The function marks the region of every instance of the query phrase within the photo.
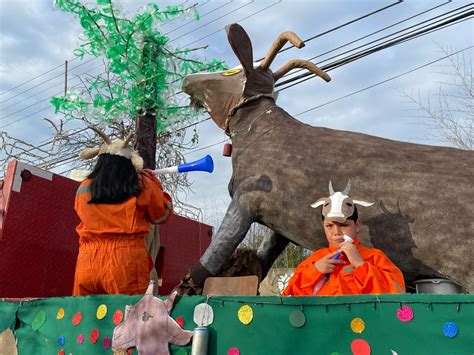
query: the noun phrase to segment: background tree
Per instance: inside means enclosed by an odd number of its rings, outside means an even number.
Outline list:
[[[204,61],[191,58],[190,54],[194,51],[205,47],[190,49],[174,49],[169,46],[169,38],[159,30],[161,25],[179,17],[192,15],[197,21],[199,17],[195,7],[171,6],[161,9],[154,3],[147,5],[131,19],[126,18],[121,9],[110,0],[98,0],[95,7],[72,0],[55,0],[55,5],[62,11],[73,14],[79,21],[84,31],[81,37],[82,44],[73,53],[82,59],[87,55],[95,57],[105,56],[104,71],[98,75],[81,78],[82,86],[68,90],[62,97],[53,97],[51,101],[55,108],[55,113],[62,113],[66,120],[74,119],[83,121],[87,125],[98,125],[112,138],[124,136],[133,129],[136,133],[136,148],[144,159],[145,168],[155,169],[157,165],[161,167],[176,165],[184,161],[183,150],[192,148],[197,142],[197,131],[187,135],[183,127],[192,122],[198,117],[199,113],[185,105],[187,97],[180,94],[182,79],[192,72],[224,69],[224,64],[218,60]],[[61,134],[60,124],[51,121],[67,152],[76,153],[86,146],[95,146],[101,143],[91,131],[83,130],[73,138]],[[162,182],[171,193],[178,209],[186,209],[186,205],[178,199],[177,190],[190,188],[186,175],[163,176]]]
[[[436,93],[428,93],[424,99],[419,91],[417,95],[402,91],[402,96],[408,99],[409,103],[416,106],[415,110],[421,114],[416,116],[421,118],[424,125],[430,129],[432,137],[460,149],[470,150],[474,150],[474,83],[472,65],[472,56],[467,55],[463,52],[453,55],[455,51],[450,49],[440,47],[441,51],[447,56],[448,63],[439,67],[443,70],[439,73],[447,79],[440,83]]]

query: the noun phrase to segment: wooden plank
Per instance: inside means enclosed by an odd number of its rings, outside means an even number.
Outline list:
[[[258,277],[254,275],[249,276],[229,277],[210,277],[206,279],[203,290],[203,295],[232,295],[249,296],[253,296],[257,295],[258,283]]]

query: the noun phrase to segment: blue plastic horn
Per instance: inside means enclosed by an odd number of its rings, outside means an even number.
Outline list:
[[[214,166],[212,158],[210,155],[206,155],[206,156],[196,161],[183,164],[176,166],[155,170],[153,171],[157,175],[188,172],[191,171],[203,171],[211,173],[213,172]]]

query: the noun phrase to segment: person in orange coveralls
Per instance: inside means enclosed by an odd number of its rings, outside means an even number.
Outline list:
[[[358,234],[361,221],[358,217],[357,204],[367,207],[373,204],[364,201],[354,200],[348,196],[350,182],[343,192],[334,192],[331,182],[329,186],[330,197],[320,199],[310,206],[314,208],[323,205],[322,214],[323,226],[329,246],[318,250],[312,254],[298,266],[282,294],[286,296],[326,296],[364,294],[405,293],[405,286],[403,276],[401,272],[380,249],[361,247]]]
[[[119,139],[112,142],[104,133],[97,130],[106,143],[101,148],[89,148],[82,151],[80,155],[81,159],[91,159],[98,154],[98,161],[91,174],[79,186],[75,201],[75,209],[80,219],[80,223],[76,229],[79,235],[79,249],[74,282],[73,295],[108,294],[144,294],[149,284],[149,273],[153,264],[146,248],[144,239],[149,231],[149,223],[157,224],[168,222],[173,213],[172,200],[163,190],[160,182],[150,170],[141,170],[144,162],[133,149],[128,146],[131,134],[123,141]]]

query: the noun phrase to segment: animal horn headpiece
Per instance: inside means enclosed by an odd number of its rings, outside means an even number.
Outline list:
[[[351,186],[351,182],[349,178],[346,188],[341,192],[335,192],[332,186],[332,181],[329,182],[329,188],[330,196],[321,198],[311,205],[311,207],[316,208],[323,205],[322,212],[323,216],[328,220],[343,223],[354,213],[354,205],[360,205],[366,207],[373,205],[373,203],[360,200],[354,200],[348,196]]]
[[[104,144],[100,147],[90,148],[85,149],[80,152],[79,157],[84,160],[88,160],[93,158],[98,155],[103,154],[109,154],[122,156],[126,158],[131,160],[134,167],[138,170],[143,168],[143,160],[133,148],[128,145],[130,141],[134,135],[133,133],[128,134],[128,135],[124,140],[118,139],[111,141],[109,137],[102,131],[95,127],[88,127],[93,130],[104,140]]]

